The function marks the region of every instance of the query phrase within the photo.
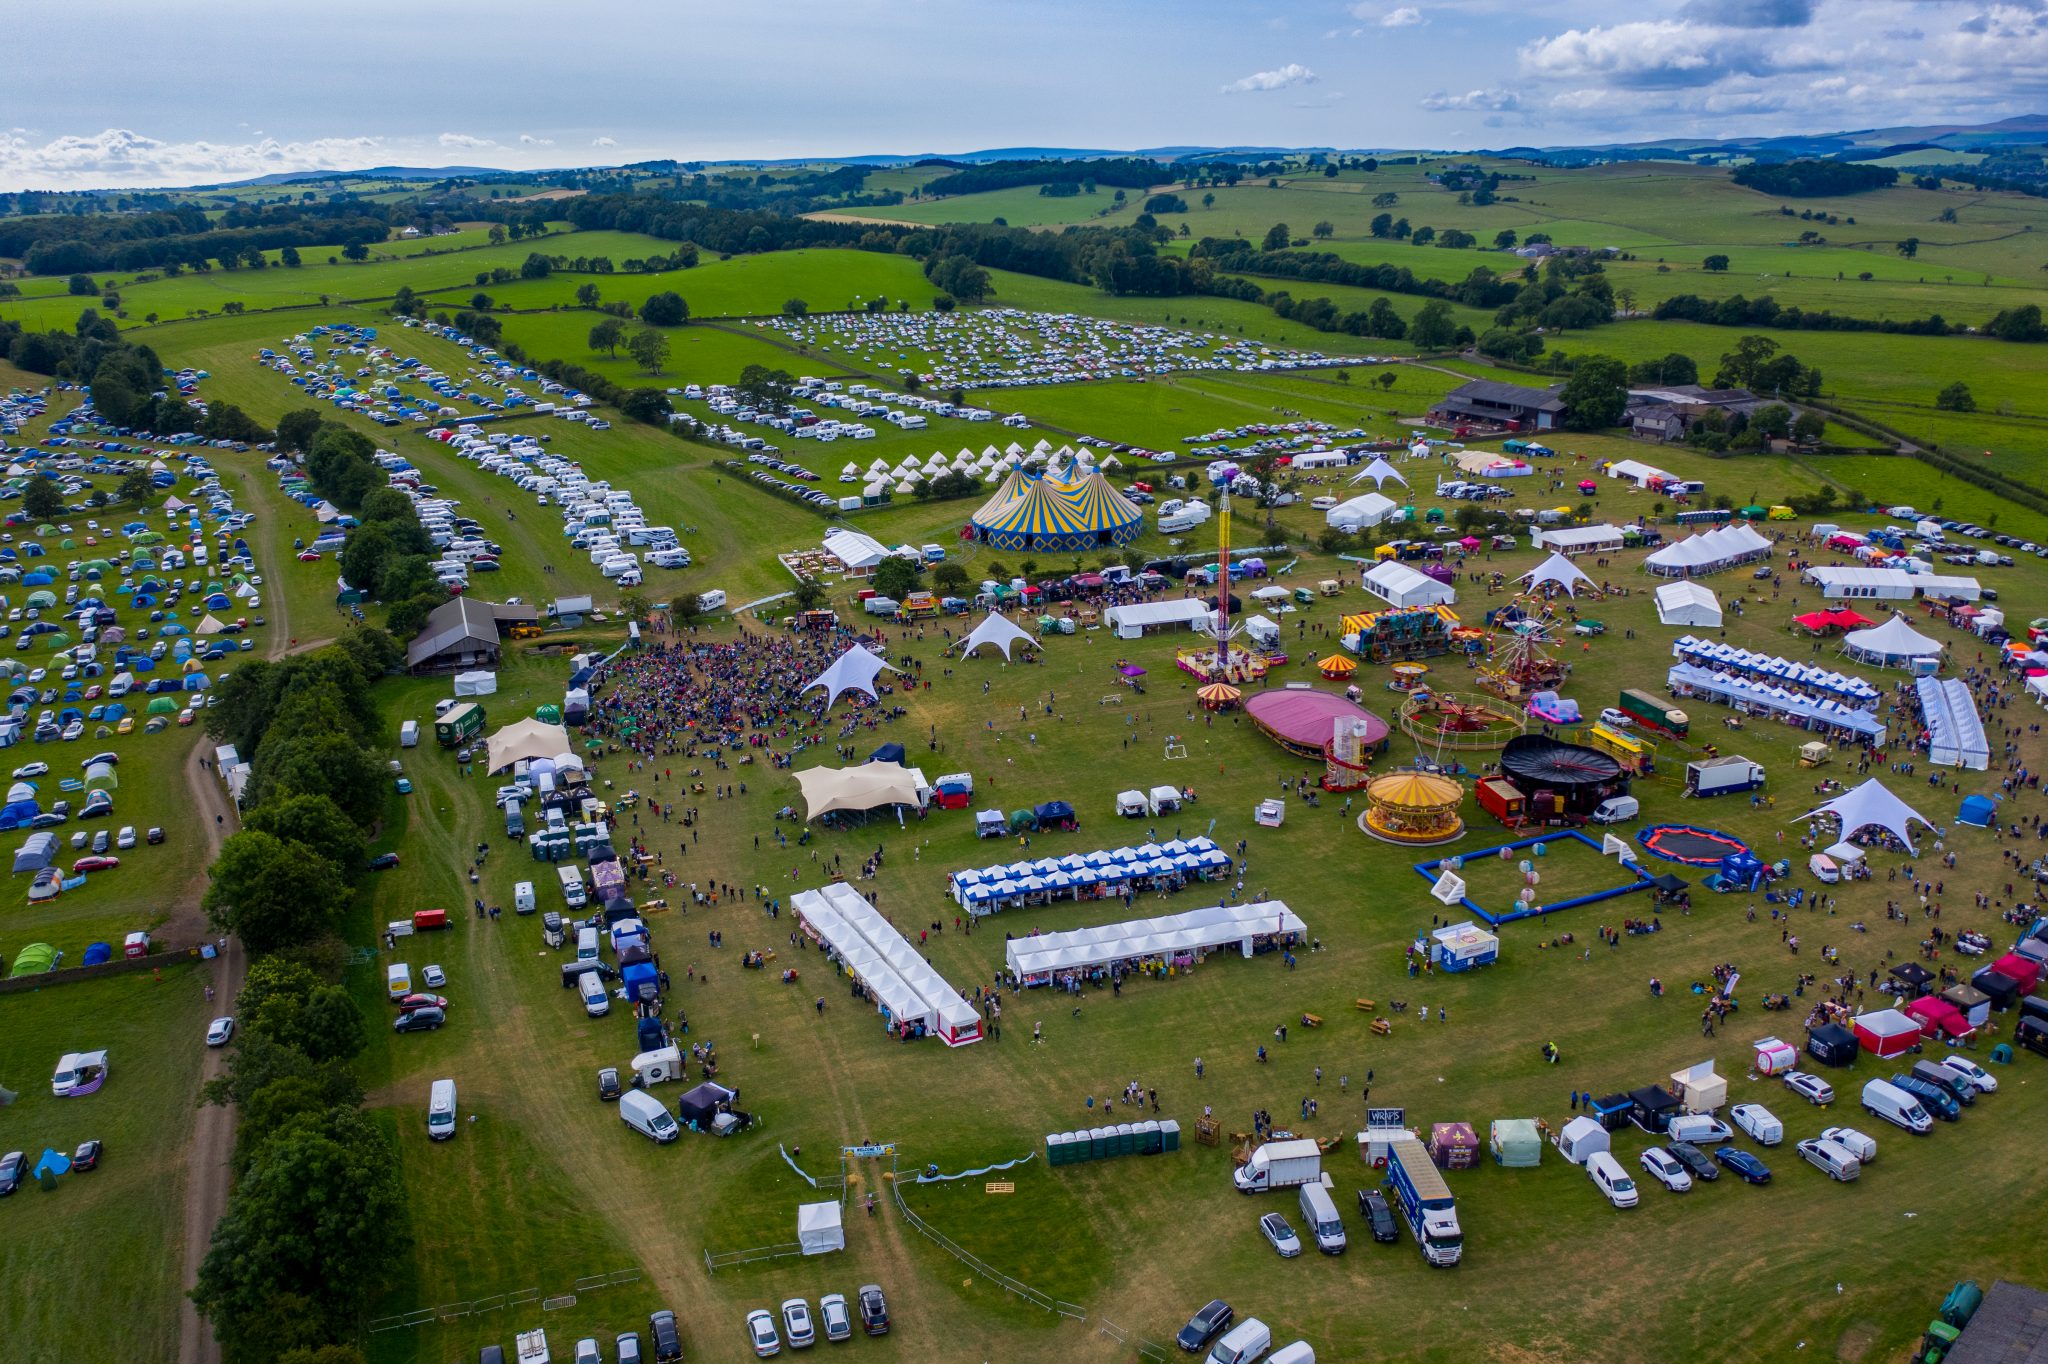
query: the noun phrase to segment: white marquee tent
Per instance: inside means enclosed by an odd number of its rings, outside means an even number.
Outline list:
[[[1772,550],[1771,542],[1746,523],[1734,523],[1713,529],[1664,546],[1646,557],[1644,566],[1652,575],[1679,578],[1711,574],[1767,558]]]
[[[981,1040],[980,1014],[923,959],[913,946],[853,887],[842,883],[796,894],[790,902],[801,923],[829,948],[868,991],[893,1026],[919,1024],[952,1047]]]
[[[1710,589],[1691,581],[1678,581],[1658,586],[1655,592],[1655,603],[1660,623],[1669,626],[1713,628],[1722,625],[1724,617],[1722,605]]]
[[[848,691],[858,691],[874,699],[876,695],[874,680],[882,670],[898,671],[860,644],[855,644],[838,658],[825,673],[803,688],[804,693],[822,686],[828,689],[826,707],[828,711],[839,696]]]
[[[1981,716],[1968,684],[1958,678],[1939,679],[1921,676],[1915,683],[1923,718],[1930,736],[1929,758],[1932,763],[1978,771],[1987,771],[1990,761],[1990,751]]]
[[[1456,589],[1395,560],[1384,560],[1366,570],[1361,579],[1361,585],[1365,591],[1396,607],[1408,607],[1453,604],[1456,600]]]
[[[1368,493],[1349,499],[1326,512],[1326,524],[1341,531],[1350,532],[1380,525],[1398,510],[1398,504],[1379,493]]]
[[[1859,661],[1883,667],[1911,667],[1915,659],[1940,657],[1943,651],[1942,643],[1915,630],[1901,614],[1894,613],[1891,619],[1880,625],[1850,632],[1843,637],[1843,653]]]
[[[1823,813],[1835,814],[1841,821],[1840,836],[1845,842],[1863,829],[1875,826],[1892,833],[1912,854],[1915,850],[1909,834],[1909,826],[1913,821],[1934,830],[1934,825],[1873,777],[1844,794],[1799,817],[1804,820]]]
[[[1595,525],[1539,530],[1532,537],[1538,547],[1545,547],[1566,555],[1609,552],[1621,549],[1624,543],[1621,530],[1610,524],[1602,523]]]
[[[840,1205],[835,1200],[815,1203],[800,1204],[798,1208],[798,1239],[803,1255],[808,1256],[844,1250],[845,1244]]]
[[[1562,554],[1554,551],[1542,564],[1517,580],[1527,582],[1532,592],[1549,583],[1555,583],[1563,587],[1569,595],[1575,595],[1576,586],[1582,584],[1591,588],[1597,586],[1592,578]]]
[[[1057,971],[1074,970],[1135,958],[1162,956],[1236,946],[1244,957],[1252,956],[1254,937],[1273,934],[1306,935],[1306,924],[1280,900],[1249,904],[1213,905],[1178,914],[1063,932],[1014,938],[1005,944],[1009,968],[1023,977],[1042,977]]]
[[[1194,628],[1211,623],[1214,612],[1213,605],[1194,598],[1178,598],[1127,603],[1111,607],[1104,613],[1104,623],[1121,638],[1138,639],[1148,628]]]
[[[1040,647],[1037,641],[1027,632],[1003,615],[992,611],[971,633],[962,640],[959,649],[962,657],[970,656],[982,645],[992,645],[1000,649],[1006,660],[1010,659],[1013,645],[1023,643],[1035,648]]]

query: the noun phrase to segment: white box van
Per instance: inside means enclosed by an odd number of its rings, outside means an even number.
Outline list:
[[[1271,1331],[1257,1318],[1246,1318],[1235,1326],[1215,1343],[1206,1358],[1206,1364],[1252,1364],[1265,1356],[1271,1345]]]
[[[394,1000],[400,999],[412,992],[409,965],[401,962],[387,967],[387,996]]]
[[[609,996],[602,980],[595,971],[582,973],[578,978],[578,991],[589,1017],[601,1017],[607,1014],[609,1009]]]
[[[419,730],[417,722],[412,720],[407,720],[400,726],[400,744],[402,748],[415,748],[418,743]]]
[[[571,908],[582,908],[587,902],[585,888],[579,870],[572,866],[564,865],[557,870],[567,905]]]
[[[431,1087],[427,1118],[427,1127],[429,1138],[437,1141],[451,1139],[456,1135],[457,1088],[453,1079],[444,1078],[435,1081]]]
[[[681,1131],[673,1115],[667,1111],[660,1101],[640,1090],[628,1090],[621,1094],[619,1101],[619,1114],[629,1127],[656,1142],[664,1144],[675,1141]]]
[[[1611,824],[1634,818],[1640,813],[1639,800],[1633,796],[1616,796],[1605,799],[1589,817],[1594,823]]]
[[[1327,1190],[1319,1183],[1302,1185],[1299,1197],[1300,1208],[1309,1232],[1322,1253],[1334,1255],[1343,1253],[1347,1246],[1346,1234],[1336,1207]]]
[[[1873,1079],[1866,1083],[1861,1098],[1863,1109],[1915,1134],[1925,1134],[1931,1130],[1933,1120],[1914,1097],[1885,1080]]]
[[[515,884],[515,912],[523,914],[535,912],[536,906],[536,896],[534,884],[530,881],[522,881]]]
[[[1639,1200],[1638,1190],[1621,1165],[1609,1152],[1601,1151],[1590,1154],[1586,1167],[1590,1178],[1614,1207],[1623,1209],[1636,1207]]]
[[[1315,1353],[1306,1341],[1296,1341],[1277,1350],[1267,1358],[1266,1364],[1315,1364]]]
[[[1798,1143],[1796,1148],[1801,1156],[1835,1180],[1845,1182],[1855,1179],[1860,1175],[1860,1161],[1854,1154],[1841,1144],[1823,1137],[1804,1140]]]
[[[579,961],[597,961],[600,956],[599,935],[595,926],[582,928],[578,934],[576,958]]]

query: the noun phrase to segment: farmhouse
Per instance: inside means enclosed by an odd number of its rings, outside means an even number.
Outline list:
[[[1630,389],[1626,417],[1632,434],[1639,438],[1671,441],[1685,439],[1710,412],[1748,416],[1777,400],[1758,397],[1746,389],[1710,389],[1697,385],[1676,385],[1647,389]]]
[[[1561,427],[1566,407],[1561,398],[1563,384],[1534,388],[1488,380],[1473,380],[1451,391],[1430,412],[1431,421],[1446,425],[1478,423],[1503,426],[1515,430],[1551,430]]]

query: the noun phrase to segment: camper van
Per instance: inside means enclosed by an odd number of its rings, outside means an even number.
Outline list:
[[[456,1134],[457,1089],[453,1079],[443,1078],[435,1081],[431,1088],[427,1116],[427,1129],[430,1139],[438,1141],[452,1139]]]
[[[1608,1151],[1595,1151],[1588,1158],[1586,1168],[1591,1179],[1613,1206],[1619,1209],[1634,1208],[1639,1202],[1639,1192],[1619,1162]]]
[[[537,909],[535,887],[532,881],[521,881],[515,884],[514,898],[515,902],[515,912],[519,914],[531,914]]]
[[[656,1098],[640,1090],[627,1090],[619,1097],[619,1115],[629,1127],[659,1144],[665,1144],[676,1140],[681,1130],[675,1119]]]
[[[1302,1214],[1320,1251],[1333,1255],[1343,1253],[1347,1245],[1346,1233],[1333,1200],[1327,1190],[1318,1182],[1302,1186],[1299,1199]]]
[[[593,971],[587,971],[578,976],[577,989],[589,1017],[604,1017],[609,1012],[609,996],[599,975]]]
[[[724,608],[727,601],[727,595],[725,591],[718,589],[711,589],[699,594],[698,599],[699,609],[704,612],[714,612]]]
[[[600,958],[599,934],[596,926],[582,928],[578,933],[576,957],[577,961],[594,961]]]
[[[579,869],[573,866],[564,865],[557,870],[567,905],[573,909],[580,909],[586,905],[587,897]]]

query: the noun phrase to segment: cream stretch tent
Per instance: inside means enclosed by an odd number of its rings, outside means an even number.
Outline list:
[[[1245,957],[1251,956],[1255,936],[1291,933],[1298,938],[1306,935],[1306,924],[1280,900],[1249,904],[1207,906],[1180,914],[1063,932],[1015,938],[1006,943],[1007,966],[1021,977],[1042,977],[1058,971],[1083,969],[1134,958],[1162,956],[1236,946]]]
[[[1873,777],[1852,790],[1799,817],[1805,820],[1824,813],[1834,814],[1840,819],[1840,837],[1846,842],[1862,829],[1875,826],[1891,833],[1912,853],[1916,851],[1909,835],[1909,824],[1916,822],[1933,830],[1935,826]]]
[[[507,769],[520,760],[557,757],[570,751],[572,746],[566,730],[562,725],[544,723],[533,718],[525,718],[504,727],[488,738],[487,745],[489,772],[494,773]]]
[[[828,711],[838,697],[848,691],[856,691],[876,699],[875,679],[882,670],[899,671],[862,645],[854,644],[821,675],[803,688],[804,693],[823,686],[828,692],[826,707]]]
[[[992,645],[1000,649],[1005,659],[1010,660],[1012,647],[1020,642],[1035,648],[1040,647],[1035,639],[1009,619],[992,611],[961,643],[959,647],[962,657],[970,656],[982,645]]]
[[[807,807],[807,820],[836,811],[864,811],[887,805],[923,805],[930,791],[921,771],[892,762],[873,762],[850,768],[815,767],[795,773]]]
[[[951,1046],[963,1046],[981,1039],[981,1019],[976,1009],[927,964],[912,945],[854,888],[842,883],[796,894],[790,902],[801,924],[830,950],[867,990],[894,1027],[916,1023]]]

